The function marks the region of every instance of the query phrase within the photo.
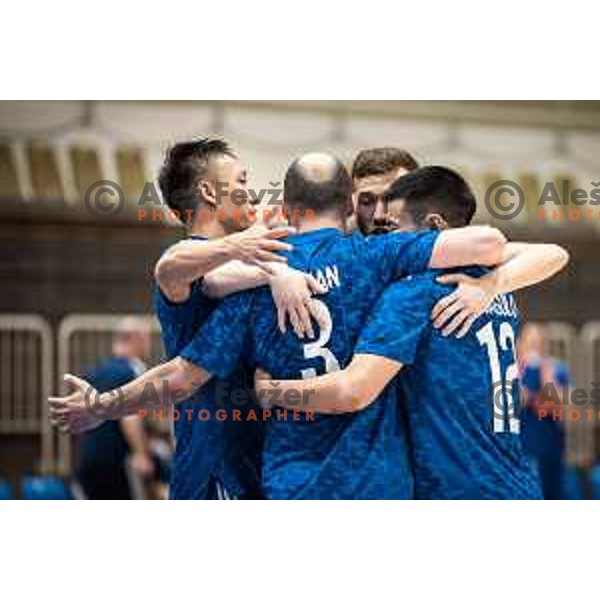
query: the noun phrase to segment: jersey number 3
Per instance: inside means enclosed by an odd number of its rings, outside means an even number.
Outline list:
[[[331,314],[326,304],[322,301],[313,299],[314,307],[317,312],[317,320],[320,327],[319,336],[316,341],[308,343],[303,346],[305,360],[320,357],[324,360],[325,366],[325,372],[340,371],[340,366],[339,362],[331,350],[326,347],[330,339],[333,327]],[[313,378],[317,376],[316,369],[312,368],[302,369],[301,374],[303,379]]]
[[[476,334],[480,344],[486,347],[489,360],[492,382],[487,394],[486,400],[490,403],[493,414],[493,426],[494,432],[505,432],[507,420],[510,433],[516,434],[520,433],[520,422],[518,416],[518,408],[513,394],[514,382],[518,377],[518,370],[515,353],[515,338],[513,329],[510,323],[504,321],[500,324],[497,341],[491,321],[483,327]],[[503,352],[511,352],[511,362],[503,376],[501,370],[499,351],[499,346]]]

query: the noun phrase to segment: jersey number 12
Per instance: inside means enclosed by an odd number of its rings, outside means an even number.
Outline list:
[[[491,397],[491,409],[493,413],[493,426],[494,432],[506,432],[506,421],[508,421],[510,433],[516,434],[520,433],[520,422],[518,418],[518,408],[513,393],[514,382],[518,377],[518,368],[516,363],[514,330],[509,322],[501,322],[497,340],[496,338],[492,322],[489,322],[476,333],[480,345],[486,347],[489,360],[492,382],[487,395]],[[502,351],[507,351],[511,353],[512,361],[502,376],[499,355],[499,346]],[[497,402],[499,387],[501,392],[501,402]]]

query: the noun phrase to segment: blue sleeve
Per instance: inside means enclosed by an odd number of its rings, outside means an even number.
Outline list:
[[[435,298],[434,294],[435,284],[430,277],[410,278],[391,284],[383,293],[372,311],[367,324],[363,329],[355,349],[355,354],[362,353],[379,355],[407,365],[413,363],[418,350],[419,342],[430,327],[430,314]]]
[[[536,394],[540,392],[542,388],[542,376],[541,363],[538,361],[532,361],[526,364],[521,374],[521,385],[530,392]]]
[[[194,336],[191,342],[180,352],[179,356],[198,366],[202,367],[212,374],[222,379],[226,378],[236,369],[245,349],[251,326],[250,317],[253,296],[251,290],[231,295],[222,301],[213,312],[205,324]]]
[[[559,361],[555,366],[554,371],[554,377],[557,383],[562,386],[567,385],[571,385],[572,381],[567,365]]]
[[[373,254],[370,261],[372,265],[378,265],[386,277],[390,279],[401,278],[410,275],[424,273],[428,268],[435,243],[440,232],[436,230],[429,230],[418,232],[402,232],[371,236],[367,237],[367,246]]]
[[[157,283],[154,287],[155,291],[154,296],[155,308],[158,315],[168,318],[177,318],[181,313],[189,311],[200,302],[209,303],[216,303],[216,301],[204,295],[202,288],[203,278],[199,278],[190,284],[190,293],[187,299],[181,302],[175,302],[169,299],[164,293]]]

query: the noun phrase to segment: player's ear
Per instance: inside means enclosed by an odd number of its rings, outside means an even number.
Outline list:
[[[217,206],[216,189],[212,182],[205,180],[201,180],[198,185],[198,192],[201,198],[211,206],[216,208]]]
[[[449,228],[448,224],[444,217],[438,213],[428,213],[423,221],[425,227],[431,229],[444,230]]]

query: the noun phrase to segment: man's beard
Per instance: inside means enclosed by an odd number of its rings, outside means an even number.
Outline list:
[[[370,229],[369,234],[376,235],[389,233],[398,230],[397,224],[389,220],[379,221],[381,222],[374,223],[373,227]]]

